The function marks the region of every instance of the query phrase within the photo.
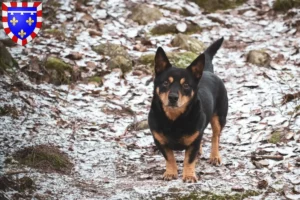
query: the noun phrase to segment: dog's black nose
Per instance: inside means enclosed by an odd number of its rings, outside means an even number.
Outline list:
[[[179,97],[177,93],[170,93],[168,97],[170,103],[176,103],[177,102]]]

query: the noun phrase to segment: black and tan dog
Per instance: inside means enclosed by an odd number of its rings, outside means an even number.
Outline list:
[[[198,57],[185,69],[173,67],[169,61],[164,51],[161,47],[158,48],[155,57],[155,69],[154,90],[151,108],[148,118],[148,122],[156,145],[166,160],[166,170],[163,176],[165,180],[177,179],[178,175],[176,161],[172,150],[185,150],[183,177],[183,182],[196,182],[195,165],[198,152],[202,153],[201,141],[204,130],[210,122],[213,130],[211,154],[210,155],[210,163],[217,165],[222,161],[219,152],[219,141],[221,130],[225,126],[228,107],[228,103],[227,92],[221,79],[216,76],[213,69],[212,60],[215,54],[222,44],[223,37],[215,42],[203,53]]]

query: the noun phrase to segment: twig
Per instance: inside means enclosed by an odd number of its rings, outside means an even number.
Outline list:
[[[252,155],[248,156],[245,156],[252,159],[253,160],[269,159],[274,160],[280,161],[284,159],[284,157],[280,155],[273,155],[275,156],[269,155]]]
[[[29,173],[31,171],[25,170],[21,170],[23,171],[10,171],[5,173],[5,175],[13,175],[25,173]]]

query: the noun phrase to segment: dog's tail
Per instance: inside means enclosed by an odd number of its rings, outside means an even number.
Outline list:
[[[213,73],[214,73],[214,69],[213,67],[212,60],[214,56],[221,46],[223,42],[224,38],[223,37],[219,39],[212,44],[206,49],[204,53],[205,55],[205,64],[204,71],[209,71]]]

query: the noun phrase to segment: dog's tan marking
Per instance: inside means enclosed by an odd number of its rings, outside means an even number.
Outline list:
[[[199,152],[200,156],[203,155],[202,142],[203,141],[201,141],[199,149]]]
[[[182,86],[184,84],[185,80],[185,78],[181,78],[180,83]]]
[[[178,178],[178,174],[176,160],[174,156],[174,154],[172,150],[168,148],[166,148],[164,149],[167,157],[166,164],[166,170],[163,176],[164,180],[169,180],[176,179]]]
[[[177,119],[181,114],[185,112],[186,108],[186,105],[179,107],[175,107],[163,106],[164,111],[166,115],[169,119],[173,121]]]
[[[195,160],[191,163],[189,163],[189,158],[192,150],[192,146],[191,148],[188,148],[185,152],[184,164],[183,173],[183,181],[186,182],[197,182],[197,179],[195,171],[196,159],[195,157]]]
[[[156,92],[162,102],[163,106],[168,105],[168,99],[169,91],[167,92],[160,93],[159,87],[157,87]]]
[[[199,135],[199,132],[198,131],[193,134],[188,136],[186,136],[182,137],[182,143],[186,146],[190,146],[190,144],[192,144]]]
[[[179,92],[178,107],[180,107],[186,104],[193,98],[194,94],[193,90],[191,93],[191,96],[182,95],[182,94],[183,93]]]
[[[167,144],[167,138],[162,134],[155,131],[153,131],[153,135],[156,140],[162,145]]]
[[[214,115],[210,121],[213,133],[212,140],[211,139],[212,144],[210,157],[210,161],[209,162],[214,165],[217,165],[221,163],[221,157],[219,151],[219,142],[221,130],[221,127],[219,121],[219,117],[216,115]]]
[[[170,83],[173,83],[174,79],[174,78],[170,76],[168,79]]]

